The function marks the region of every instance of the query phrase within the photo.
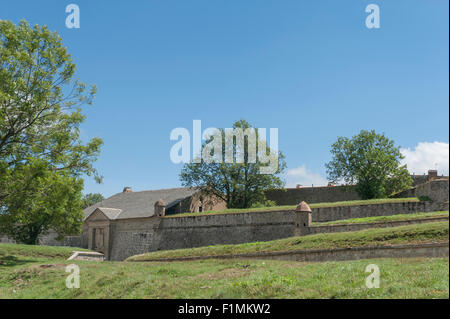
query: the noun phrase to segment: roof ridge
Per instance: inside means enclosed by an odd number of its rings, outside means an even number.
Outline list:
[[[189,189],[194,190],[199,188],[196,187],[176,187],[172,188],[166,188],[162,189],[146,190],[137,191],[127,192],[119,192],[105,199],[121,194],[133,194],[147,192],[167,191],[172,190],[179,190],[184,189],[188,190]]]
[[[166,209],[169,208],[183,200],[192,196],[201,190],[197,187],[178,187],[174,188],[151,190],[127,193],[118,193],[105,199],[102,201],[88,207],[83,210],[86,218],[89,216],[97,209],[106,211],[117,218],[128,218],[149,217],[154,215],[154,204],[160,199],[166,202],[167,206]]]

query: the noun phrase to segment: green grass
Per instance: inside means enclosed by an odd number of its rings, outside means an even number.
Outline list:
[[[256,208],[236,209],[227,209],[221,210],[200,212],[194,213],[184,213],[176,214],[165,216],[165,218],[172,218],[194,216],[223,214],[234,213],[262,212],[277,211],[287,211],[295,209],[297,205],[283,205],[281,206],[276,206]],[[342,201],[338,202],[316,203],[308,204],[312,208],[336,207],[345,206],[366,205],[375,204],[392,203],[415,202],[421,201],[416,197],[412,197],[410,198],[390,198],[380,199],[362,200]]]
[[[59,257],[38,257],[41,253],[32,253],[27,257],[9,250],[16,262],[8,265],[0,265],[0,298],[103,298],[234,298],[449,298],[449,268],[448,258],[379,259],[338,262],[308,263],[281,261],[212,260],[177,263],[143,263],[68,261]],[[65,266],[74,263],[80,267],[80,289],[67,289],[64,282],[69,274],[65,272]],[[380,270],[380,289],[369,289],[364,285],[368,274],[364,271],[368,264],[377,264]],[[65,254],[64,249],[56,255]]]
[[[333,225],[353,223],[368,223],[381,222],[402,221],[420,219],[432,218],[441,217],[449,217],[449,211],[438,211],[434,212],[426,212],[407,214],[401,214],[389,216],[379,216],[359,218],[339,220],[327,222],[319,222],[313,223],[314,226]]]
[[[0,267],[1,265],[1,260],[9,255],[19,256],[24,257],[36,257],[63,258],[67,258],[71,256],[73,251],[88,251],[87,249],[71,247],[44,246],[29,245],[19,244],[0,244]]]
[[[313,263],[273,260],[203,260],[179,262],[112,262],[66,261],[73,250],[85,250],[77,248],[0,244],[0,298],[26,298],[30,299],[49,298],[165,298],[319,298],[449,298],[449,258],[410,258],[406,259],[390,258],[349,261]],[[160,252],[150,255],[167,254],[183,255],[242,253],[249,252],[334,247],[395,244],[409,242],[448,241],[448,222],[440,222],[405,226],[386,229],[372,229],[349,233],[323,234],[290,238],[275,241],[237,245],[214,246],[185,250]],[[64,269],[69,264],[77,264],[80,268],[80,289],[69,289],[64,285],[68,274]],[[364,283],[369,274],[364,271],[369,264],[376,264],[380,270],[380,289],[368,289]]]
[[[418,224],[388,228],[378,228],[362,230],[353,232],[331,233],[327,233],[296,237],[263,242],[257,242],[232,245],[218,245],[186,249],[161,251],[133,256],[127,259],[127,261],[150,261],[154,259],[182,257],[203,256],[210,256],[234,254],[242,254],[263,252],[284,251],[288,251],[304,249],[318,249],[367,246],[385,245],[436,241],[441,242],[448,241],[449,229],[449,222],[434,222],[430,223]]]

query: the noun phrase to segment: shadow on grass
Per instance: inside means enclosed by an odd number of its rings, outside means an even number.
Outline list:
[[[19,257],[11,255],[5,256],[1,256],[0,254],[0,267],[12,267],[29,263],[35,262],[35,260],[18,258]]]

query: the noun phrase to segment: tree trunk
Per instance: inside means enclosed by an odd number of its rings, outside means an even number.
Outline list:
[[[41,228],[40,226],[32,225],[28,225],[28,230],[27,234],[24,234],[24,238],[23,241],[25,244],[32,245],[37,245],[38,243],[38,238],[40,234],[41,230]]]

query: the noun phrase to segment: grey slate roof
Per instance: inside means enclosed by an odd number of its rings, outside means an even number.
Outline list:
[[[101,207],[96,208],[98,209],[106,216],[110,219],[113,220],[117,218],[120,214],[122,211],[121,209],[109,208]],[[95,212],[95,209],[94,210]]]
[[[100,208],[103,213],[110,219],[118,219],[135,218],[150,217],[154,215],[154,206],[155,202],[161,199],[166,203],[166,210],[183,200],[198,192],[198,189],[192,188],[173,188],[171,189],[167,189],[132,192],[118,193],[104,200],[89,207],[84,210],[85,219],[91,215],[95,210],[96,208]]]

